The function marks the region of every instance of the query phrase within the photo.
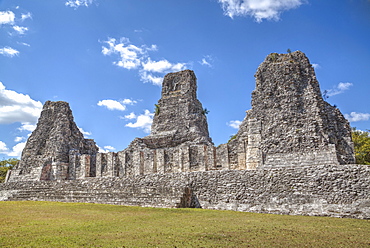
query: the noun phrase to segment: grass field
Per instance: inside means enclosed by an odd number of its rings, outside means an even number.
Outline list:
[[[364,220],[331,218],[323,217],[291,216],[247,213],[243,212],[191,209],[162,209],[118,206],[98,204],[39,202],[26,201],[22,202],[0,202],[0,247],[370,247],[370,220]]]

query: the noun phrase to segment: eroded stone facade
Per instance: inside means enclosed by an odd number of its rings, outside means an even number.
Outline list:
[[[251,170],[267,167],[354,164],[354,153],[349,124],[340,111],[323,100],[314,70],[307,57],[300,51],[287,54],[270,54],[259,67],[256,74],[256,88],[252,94],[252,105],[233,140],[215,148],[209,135],[206,113],[197,97],[197,81],[194,72],[190,70],[167,74],[163,81],[161,98],[157,103],[150,135],[143,138],[136,138],[125,150],[115,153],[98,153],[94,141],[85,139],[74,122],[68,103],[62,102],[46,102],[36,129],[28,140],[20,162],[10,174],[9,181],[82,179],[89,177],[127,177],[139,175],[216,170]]]
[[[256,81],[256,88],[252,94],[252,109],[248,111],[246,116],[240,127],[235,139],[231,140],[227,146],[231,168],[238,169],[253,169],[264,166],[292,166],[339,164],[355,164],[354,151],[349,123],[343,116],[337,108],[332,106],[323,100],[317,79],[314,70],[307,57],[300,51],[287,54],[270,54],[259,67],[255,75]]]

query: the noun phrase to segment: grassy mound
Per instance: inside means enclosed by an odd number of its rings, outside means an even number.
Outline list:
[[[291,216],[247,213],[243,212],[207,210],[197,209],[166,209],[131,207],[97,204],[45,202],[24,201],[26,202],[0,202],[1,217],[0,240],[0,247],[370,247],[370,220],[364,220],[331,218],[323,217]]]

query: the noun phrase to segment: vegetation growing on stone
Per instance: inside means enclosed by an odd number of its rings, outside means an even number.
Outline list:
[[[370,165],[370,135],[369,131],[365,131],[357,130],[354,127],[352,130],[352,138],[354,145],[355,151],[356,163],[359,164]]]
[[[0,161],[0,183],[3,183],[5,180],[6,175],[8,170],[10,170],[17,164],[19,160],[15,158],[12,158],[8,159]]]
[[[156,116],[159,115],[160,112],[160,108],[158,104],[154,104],[155,106],[155,114]]]
[[[204,115],[207,115],[210,111],[206,108],[205,107],[202,111],[203,116]]]
[[[228,141],[228,143],[235,139],[236,139],[237,135],[238,134],[233,134],[235,135],[231,135]]]

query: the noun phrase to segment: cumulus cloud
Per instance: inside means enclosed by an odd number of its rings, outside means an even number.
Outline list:
[[[98,146],[100,154],[101,153],[106,153],[111,152],[116,150],[114,147],[110,146],[104,146],[104,148],[102,148]]]
[[[116,150],[114,147],[110,146],[104,146],[104,150],[105,149],[113,151]]]
[[[11,11],[0,11],[0,25],[7,24],[13,24],[15,19],[15,14]]]
[[[13,48],[9,47],[2,47],[4,48],[0,48],[0,54],[8,57],[13,57],[19,54],[19,51]]]
[[[13,140],[16,142],[21,142],[22,141],[26,139],[23,137],[17,137]]]
[[[136,119],[137,117],[132,111],[129,115],[125,115],[124,118],[125,119]]]
[[[0,11],[0,26],[5,25],[9,26],[13,31],[7,31],[8,35],[13,36],[14,34],[23,35],[30,29],[18,23],[22,22],[27,19],[32,17],[31,13],[21,14],[21,17],[16,17],[15,13],[11,11]],[[11,57],[13,57],[19,55],[19,51],[12,47],[8,46],[0,48],[0,54],[4,56]],[[14,9],[19,9],[18,6]]]
[[[23,21],[27,19],[32,19],[32,14],[29,12],[25,14],[21,14],[21,20]]]
[[[327,90],[326,93],[326,94],[328,97],[340,94],[344,92],[350,88],[350,87],[354,85],[353,84],[348,82],[344,83],[340,82],[342,83],[340,83],[332,89]]]
[[[38,101],[33,100],[27,95],[10,90],[7,90],[5,86],[0,82],[0,124],[7,124],[17,122],[21,122],[24,130],[28,130],[26,125],[32,125],[37,122],[38,117],[39,118],[42,108],[42,103]]]
[[[152,61],[149,57],[147,61],[142,63],[143,71],[152,72],[163,73],[169,71],[179,71],[184,69],[186,64],[184,63],[177,63],[173,64],[166,60],[166,59],[158,61]]]
[[[13,147],[11,151],[6,154],[7,156],[14,157],[20,157],[24,148],[26,144],[26,142],[23,142],[19,143],[14,146]]]
[[[370,119],[370,113],[362,113],[352,112],[349,114],[344,114],[344,117],[350,122],[366,121]]]
[[[17,144],[10,150],[9,150],[4,142],[0,141],[0,154],[5,154],[6,156],[13,157],[20,157],[23,150],[26,144],[26,142],[22,142]]]
[[[305,0],[218,0],[224,10],[224,14],[232,18],[235,16],[250,16],[254,18],[258,22],[262,22],[264,19],[269,20],[279,20],[280,14],[284,11],[296,8],[305,3]]]
[[[186,69],[186,63],[173,63],[165,59],[158,60],[154,60],[149,56],[149,52],[159,51],[156,45],[149,45],[151,46],[143,45],[139,46],[132,44],[128,38],[124,37],[119,39],[119,41],[114,38],[110,38],[106,41],[103,41],[106,45],[102,47],[102,54],[106,56],[115,56],[119,58],[112,63],[119,67],[130,70],[138,70],[139,72],[140,80],[145,83],[151,83],[155,85],[161,85],[163,78],[163,74],[182,70]]]
[[[136,122],[134,123],[131,122],[125,125],[127,127],[143,129],[144,132],[149,133],[150,133],[151,127],[153,120],[154,113],[152,113],[148,110],[145,110],[144,114],[142,114],[138,116],[136,116]]]
[[[22,122],[21,125],[20,129],[19,127],[18,130],[23,131],[33,132],[36,128],[37,125],[32,123],[26,122]]]
[[[133,105],[137,103],[137,101],[129,99],[126,99],[122,100],[122,103],[126,105]]]
[[[3,141],[0,141],[0,153],[3,153],[8,151],[8,149],[6,145]]]
[[[126,109],[126,105],[132,105],[136,103],[137,102],[129,99],[124,99],[123,101],[119,101],[108,99],[106,100],[102,100],[97,103],[98,106],[103,106],[109,109],[110,110],[114,110],[125,111]]]
[[[154,85],[161,86],[163,81],[163,77],[155,76],[151,74],[146,72],[147,71],[141,71],[140,74],[141,80],[145,83],[152,83]]]
[[[83,6],[87,7],[91,5],[94,1],[95,0],[70,0],[66,1],[65,5],[69,7],[75,8],[76,9],[81,6]]]
[[[15,25],[14,27],[13,25],[13,29],[17,32],[19,32],[17,33],[21,35],[26,34],[24,33],[29,30],[28,29],[27,27],[23,27]]]
[[[229,122],[228,121],[227,125],[233,128],[238,129],[240,125],[242,122],[242,121],[237,120],[233,120]]]

